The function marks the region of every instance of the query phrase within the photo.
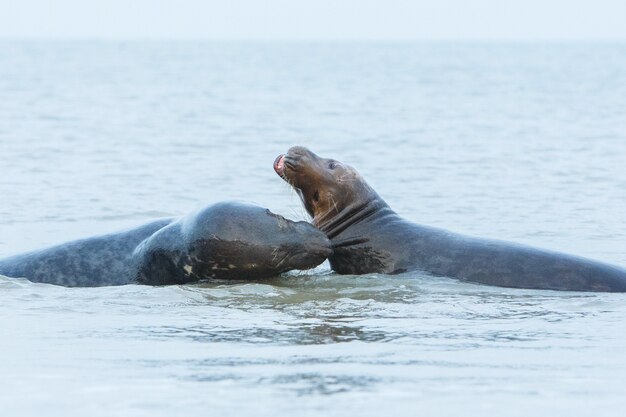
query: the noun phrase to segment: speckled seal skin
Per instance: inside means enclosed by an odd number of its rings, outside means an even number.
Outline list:
[[[26,278],[32,281],[73,287],[119,285],[134,283],[153,285],[183,284],[209,279],[262,279],[295,269],[310,269],[322,263],[332,252],[331,243],[324,234],[307,222],[293,222],[262,207],[235,202],[222,202],[202,209],[181,218],[162,219],[127,231],[78,240],[0,260],[0,274],[10,277]]]
[[[329,258],[332,269],[341,274],[362,274],[375,272],[393,274],[408,271],[420,271],[437,276],[444,276],[482,284],[515,288],[589,291],[626,292],[626,269],[584,258],[507,242],[466,236],[435,228],[414,224],[398,216],[376,192],[370,187],[354,168],[335,160],[322,158],[303,147],[293,147],[284,155],[279,155],[273,164],[277,174],[294,187],[300,196],[306,209],[313,218],[313,223],[332,240],[334,251]]]

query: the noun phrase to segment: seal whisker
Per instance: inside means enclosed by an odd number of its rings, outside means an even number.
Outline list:
[[[288,259],[289,257],[289,253],[286,253],[280,260],[276,265],[276,267],[277,269],[281,267]]]
[[[332,205],[335,212],[338,212],[338,210],[336,202],[333,195],[329,193],[328,195]]]

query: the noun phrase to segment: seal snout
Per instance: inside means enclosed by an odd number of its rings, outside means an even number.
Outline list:
[[[298,246],[297,252],[303,268],[310,268],[319,265],[333,253],[332,243],[325,234],[321,232],[310,224],[306,222],[300,222],[301,229],[305,232],[302,237]]]
[[[332,255],[333,251],[331,247],[321,244],[310,243],[305,246],[303,250],[294,255],[292,262],[297,265],[296,269],[309,269],[319,265]]]
[[[285,169],[285,156],[286,155],[282,154],[275,159],[273,166],[275,171],[279,176],[284,177]]]
[[[309,244],[307,248],[309,252],[316,254],[321,257],[326,258],[333,253],[333,249],[331,241],[326,238]]]
[[[322,261],[331,256],[333,252],[333,248],[332,243],[324,234],[320,233],[320,234],[309,240],[305,243],[305,250],[312,255],[317,257],[321,259]]]
[[[278,175],[288,182],[294,171],[297,171],[299,167],[308,165],[312,158],[316,158],[316,155],[306,148],[301,146],[293,146],[285,154],[281,154],[274,160],[273,168]]]

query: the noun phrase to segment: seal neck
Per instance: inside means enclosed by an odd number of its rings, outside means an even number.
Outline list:
[[[357,202],[348,205],[336,214],[331,216],[330,213],[314,220],[314,224],[332,240],[343,232],[348,228],[356,224],[366,221],[374,216],[387,211],[392,215],[393,212],[386,202],[378,197],[364,202]]]

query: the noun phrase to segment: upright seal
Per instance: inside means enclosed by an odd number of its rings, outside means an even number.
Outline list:
[[[435,228],[414,224],[398,216],[378,194],[370,187],[354,168],[335,160],[322,158],[303,147],[293,147],[287,153],[276,158],[274,168],[277,174],[297,190],[307,211],[313,218],[313,223],[332,240],[334,252],[329,258],[332,269],[341,274],[362,274],[375,272],[393,274],[409,271],[418,270],[437,276],[446,276],[472,282],[505,287],[581,291],[626,292],[626,269],[584,258],[507,242],[466,236]]]
[[[310,269],[322,263],[332,251],[330,242],[325,235],[307,222],[293,222],[259,206],[223,201],[178,219],[163,219],[126,231],[74,241],[37,251],[27,253],[0,260],[0,274],[11,277],[23,277],[32,281],[73,287],[119,285],[134,283],[154,285],[183,284],[208,279],[263,279],[294,269]]]

